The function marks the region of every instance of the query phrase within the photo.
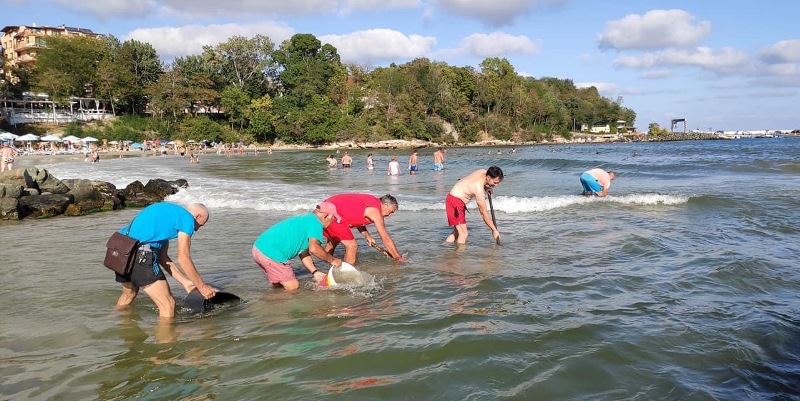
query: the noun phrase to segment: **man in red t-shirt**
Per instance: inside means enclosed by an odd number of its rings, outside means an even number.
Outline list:
[[[345,193],[332,196],[324,201],[334,203],[341,218],[341,222],[333,222],[323,232],[324,237],[327,238],[326,251],[332,253],[340,242],[345,248],[344,262],[355,264],[358,245],[351,230],[354,226],[362,234],[370,246],[374,246],[375,241],[364,226],[374,223],[382,242],[390,256],[397,261],[404,262],[405,258],[399,253],[394,242],[385,227],[384,218],[389,216],[398,210],[397,200],[392,196],[387,194],[379,198],[369,194],[351,193]]]

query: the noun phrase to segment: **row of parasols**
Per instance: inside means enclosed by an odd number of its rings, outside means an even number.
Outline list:
[[[52,134],[48,134],[44,136],[40,136],[33,134],[26,134],[21,136],[8,132],[2,132],[0,135],[0,140],[4,141],[27,142],[37,141],[52,142],[69,142],[73,143],[82,142],[84,143],[97,142],[98,139],[88,136],[84,138],[80,138],[72,135],[62,138]]]

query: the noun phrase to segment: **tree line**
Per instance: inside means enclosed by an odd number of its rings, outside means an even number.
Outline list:
[[[265,35],[249,37],[235,36],[215,46],[205,46],[200,54],[179,57],[168,63],[162,62],[153,45],[135,40],[120,41],[116,38],[48,37],[46,48],[39,49],[36,64],[12,67],[13,80],[8,80],[2,90],[8,98],[19,98],[24,91],[45,92],[54,100],[66,104],[70,96],[106,98],[118,121],[95,128],[94,134],[110,139],[205,139],[247,143],[283,141],[287,143],[322,144],[340,141],[376,141],[388,139],[418,139],[444,143],[470,143],[480,140],[483,132],[499,140],[537,141],[557,135],[567,137],[583,124],[611,123],[621,120],[634,124],[636,112],[622,106],[622,98],[610,99],[601,96],[595,87],[577,88],[570,79],[521,77],[506,58],[485,58],[478,68],[453,66],[424,58],[372,69],[362,65],[342,63],[336,48],[309,34],[297,34],[277,46]],[[73,123],[67,132],[78,133],[86,128]]]

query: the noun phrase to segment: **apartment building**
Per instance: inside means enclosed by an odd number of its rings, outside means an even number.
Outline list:
[[[0,38],[0,46],[2,48],[5,65],[9,70],[13,67],[20,63],[31,63],[35,61],[37,50],[46,46],[47,37],[64,36],[82,36],[99,38],[103,36],[88,29],[62,26],[57,27],[39,26],[33,25],[29,26],[7,26],[2,29],[3,34]],[[4,73],[9,74],[8,70]]]

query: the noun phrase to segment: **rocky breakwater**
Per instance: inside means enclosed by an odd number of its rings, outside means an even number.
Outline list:
[[[28,167],[0,173],[0,220],[19,220],[27,218],[43,218],[61,215],[70,216],[78,216],[102,211],[115,210],[127,207],[143,207],[163,200],[168,196],[176,193],[179,189],[188,187],[186,180],[180,179],[173,181],[155,178],[143,184],[139,181],[132,182],[123,189],[117,189],[115,185],[107,182],[84,179],[68,179],[60,180],[52,175],[47,170],[34,167]]]

